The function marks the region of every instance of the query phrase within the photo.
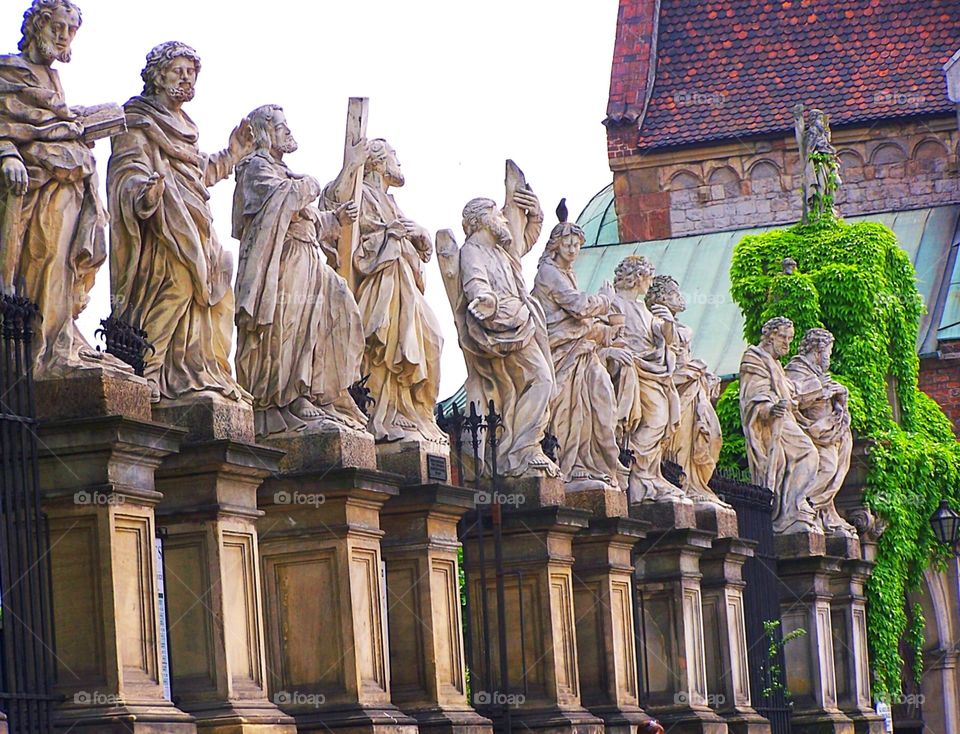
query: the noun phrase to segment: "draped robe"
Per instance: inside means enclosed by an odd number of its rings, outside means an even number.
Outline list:
[[[616,404],[613,386],[600,353],[603,347],[604,329],[599,317],[606,317],[610,309],[610,299],[602,295],[588,295],[579,290],[573,271],[560,269],[551,258],[541,261],[532,293],[544,309],[556,382],[556,394],[551,404],[551,425],[560,447],[560,466],[570,487],[577,488],[580,483],[586,488],[618,487],[619,454],[614,431]]]
[[[340,228],[335,215],[309,206],[316,193],[311,181],[290,171],[284,163],[261,151],[248,156],[237,167],[233,215],[233,236],[240,241],[240,258],[236,289],[238,339],[236,359],[238,382],[253,395],[258,435],[304,429],[309,424],[292,413],[289,406],[302,397],[323,410],[326,417],[360,430],[366,422],[347,390],[359,378],[363,347],[363,332],[359,308],[347,284],[328,264],[326,250],[336,251]]]
[[[33,346],[37,378],[57,377],[73,369],[106,364],[120,368],[122,364],[111,358],[93,359],[95,353],[75,325],[75,319],[84,308],[97,271],[106,259],[105,227],[107,216],[99,198],[94,153],[81,140],[75,112],[68,108],[56,69],[29,62],[19,55],[4,55],[0,57],[0,161],[17,157],[27,169],[30,184],[26,196],[14,196],[0,181],[0,233],[0,238],[10,237],[11,243],[0,242],[0,246],[14,245],[22,248],[13,276],[18,292],[38,305],[40,318],[35,327]]]
[[[231,256],[219,243],[212,223],[208,187],[230,175],[234,162],[229,151],[208,155],[199,152],[197,127],[184,112],[179,117],[149,97],[134,97],[125,104],[129,131],[113,139],[107,185],[111,214],[111,283],[114,308],[145,330],[156,351],[147,353],[145,375],[162,398],[175,399],[193,392],[212,391],[233,399],[250,399],[233,378],[229,362],[235,301],[231,284],[233,265]],[[159,202],[151,208],[140,195],[144,182],[153,172],[163,174],[165,187]]]
[[[759,346],[750,346],[744,353],[740,368],[740,411],[753,483],[770,489],[775,494],[774,529],[779,533],[816,530],[815,514],[808,498],[816,480],[819,462],[817,450],[797,420],[799,412],[792,385],[778,360]],[[768,410],[781,400],[787,400],[786,414],[779,418],[769,414]]]
[[[368,427],[378,441],[416,439],[447,443],[446,437],[436,425],[434,413],[439,391],[440,358],[443,343],[440,325],[424,296],[423,264],[430,259],[430,250],[421,251],[409,237],[396,237],[387,228],[403,216],[390,193],[364,181],[360,213],[360,240],[354,253],[353,266],[359,278],[356,296],[362,317],[366,347],[361,370],[369,377],[367,385],[375,401]],[[335,209],[338,203],[334,187],[331,183],[324,190],[322,200],[324,208]]]

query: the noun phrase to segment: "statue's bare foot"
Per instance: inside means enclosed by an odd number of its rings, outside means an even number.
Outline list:
[[[558,465],[541,452],[537,452],[531,457],[527,463],[530,470],[551,477],[561,477],[562,473]]]
[[[148,379],[148,386],[150,390],[150,402],[153,404],[159,403],[161,398],[161,392],[157,381],[153,379]]]
[[[300,397],[291,404],[290,409],[291,413],[302,420],[309,421],[325,417],[325,412],[310,401],[304,397]]]
[[[689,498],[696,503],[703,503],[716,505],[725,508],[731,508],[731,505],[720,499],[721,498],[711,491],[701,490],[697,490],[689,493]]]

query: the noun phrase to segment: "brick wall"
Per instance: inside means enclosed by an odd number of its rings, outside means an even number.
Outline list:
[[[960,341],[940,342],[940,356],[921,359],[919,382],[920,388],[940,405],[952,422],[955,434],[960,438]]]
[[[623,241],[639,241],[796,222],[801,215],[799,158],[792,134],[778,139],[739,141],[718,146],[698,146],[680,150],[613,157],[615,203]],[[843,182],[837,200],[841,214],[847,216],[960,203],[960,180],[957,163],[960,140],[955,116],[916,121],[897,122],[834,131],[833,142],[839,153]],[[608,129],[608,139],[615,147],[628,145],[623,125]]]

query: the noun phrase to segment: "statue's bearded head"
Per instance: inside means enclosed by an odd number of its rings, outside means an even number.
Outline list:
[[[25,13],[21,30],[22,34],[18,47],[22,52],[36,62],[49,65],[56,61],[66,63],[71,60],[71,45],[76,33],[82,22],[81,10],[69,0],[35,0]]]
[[[378,138],[369,141],[367,145],[367,160],[365,164],[365,172],[375,172],[380,173],[387,187],[401,187],[406,183],[395,151],[385,139]]]
[[[761,344],[767,346],[767,351],[777,358],[783,357],[788,354],[795,334],[794,323],[786,317],[779,316],[770,319],[763,326],[761,331],[762,337]]]
[[[825,372],[829,370],[834,342],[833,334],[826,329],[814,328],[808,330],[804,335],[798,348],[798,352],[812,361]]]
[[[294,153],[299,147],[289,128],[282,107],[275,105],[264,105],[253,111],[250,116],[250,120],[256,149],[264,151],[274,151],[280,154]]]
[[[150,97],[165,95],[172,101],[180,104],[191,101],[194,97],[196,81],[201,68],[200,57],[192,47],[178,41],[169,41],[156,46],[148,53],[145,66],[141,73],[144,83],[143,96]]]
[[[636,291],[641,295],[645,295],[651,286],[655,275],[655,269],[652,263],[644,256],[631,255],[623,259],[616,267],[614,277],[614,288],[618,293]]]
[[[513,239],[506,219],[500,211],[494,201],[488,198],[475,198],[465,206],[462,216],[462,224],[465,235],[469,238],[483,229],[489,232],[498,245],[507,249],[512,243]]]
[[[677,280],[668,275],[656,275],[653,280],[646,294],[645,300],[648,307],[659,304],[665,306],[675,315],[686,310],[686,303]]]

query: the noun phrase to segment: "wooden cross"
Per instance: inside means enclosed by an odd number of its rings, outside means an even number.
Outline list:
[[[344,166],[347,161],[348,150],[354,146],[366,135],[369,99],[361,97],[351,97],[348,104],[344,148]],[[339,273],[347,282],[352,291],[356,292],[357,280],[353,271],[353,254],[359,242],[360,226],[359,219],[349,227],[343,227],[338,241]],[[363,166],[356,173],[351,188],[351,198],[359,209],[362,205]]]

